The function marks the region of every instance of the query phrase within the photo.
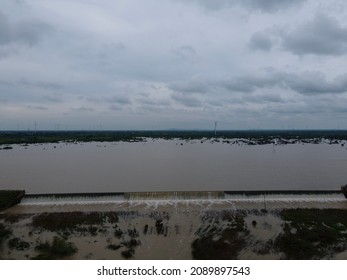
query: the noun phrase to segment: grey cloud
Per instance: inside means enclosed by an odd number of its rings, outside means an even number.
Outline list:
[[[307,0],[192,0],[198,3],[205,8],[209,10],[218,10],[235,6],[240,6],[248,9],[257,10],[268,13],[271,13],[288,8],[289,7],[299,5]],[[180,0],[178,1],[184,1]]]
[[[113,96],[115,97],[107,98],[106,97],[106,101],[110,103],[116,103],[122,105],[127,105],[131,104],[131,102],[128,97],[122,96]]]
[[[206,93],[209,89],[209,85],[206,83],[202,81],[196,80],[191,80],[187,82],[176,82],[169,85],[168,84],[168,88],[177,92],[190,93]]]
[[[94,111],[94,109],[90,107],[82,107],[84,106],[80,107],[71,109],[76,112],[90,112]]]
[[[29,20],[21,21],[21,22],[17,24],[15,33],[15,37],[14,37],[16,41],[22,42],[31,46],[35,45],[39,42],[43,35],[45,35],[52,31],[52,28],[48,25],[40,21],[39,21],[32,19],[33,20]]]
[[[8,21],[7,17],[2,13],[0,11],[0,45],[4,45],[12,41],[12,29],[9,22]]]
[[[187,107],[201,107],[202,105],[201,101],[195,97],[193,96],[186,95],[177,93],[173,93],[171,96],[172,99],[177,102]]]
[[[250,49],[255,50],[270,51],[272,47],[272,42],[271,37],[267,34],[263,32],[256,32],[251,36],[249,44]]]
[[[121,42],[115,42],[117,43],[107,44],[109,45],[105,45],[103,46],[107,49],[120,50],[124,50],[126,49],[125,45]]]
[[[53,95],[47,95],[49,96],[44,96],[43,98],[48,101],[54,103],[58,103],[62,102],[62,100],[59,96]]]
[[[188,45],[185,45],[172,49],[172,53],[177,57],[181,59],[189,59],[193,58],[196,54],[196,52],[194,48],[192,46]]]
[[[264,94],[260,95],[247,95],[243,98],[246,102],[257,103],[280,103],[284,102],[283,98],[280,95],[276,94]]]
[[[279,106],[276,103],[276,106],[269,106],[265,109],[269,112],[276,113],[282,115],[290,115],[307,114],[311,114],[319,112],[319,111],[315,109],[311,106],[307,106],[306,104],[293,104],[287,105],[287,104]]]
[[[347,108],[343,105],[347,102],[346,98],[338,97],[339,98],[331,97],[318,98],[314,99],[302,99],[299,101],[291,103],[287,103],[272,105],[267,106],[267,111],[279,114],[289,115],[293,115],[293,114],[297,115],[301,114],[302,115],[335,115],[339,113],[345,114],[347,112]]]
[[[298,55],[312,54],[321,55],[341,55],[347,53],[347,27],[343,27],[336,19],[323,15],[318,15],[311,21],[298,27],[296,30],[282,35],[283,47],[287,50]]]
[[[337,77],[331,81],[327,81],[325,76],[323,73],[316,71],[312,72],[306,72],[301,75],[291,74],[284,77],[286,85],[293,90],[305,95],[311,95],[324,94],[335,93],[335,94],[347,92],[347,74],[341,75]]]
[[[18,82],[19,84],[24,86],[36,88],[40,88],[52,90],[60,90],[64,87],[56,83],[50,82],[35,81],[35,82],[24,80],[26,79],[23,79]]]
[[[307,0],[238,0],[240,1],[236,1],[241,5],[254,9],[256,9],[260,10],[264,12],[275,12],[281,10],[289,8],[287,7],[295,6],[301,4]]]
[[[47,107],[43,106],[26,106],[30,109],[31,109],[43,111],[47,111],[49,109]]]
[[[0,85],[9,86],[13,86],[13,84],[14,83],[10,82],[4,80],[0,80]]]
[[[303,95],[335,94],[339,94],[347,92],[347,74],[338,76],[329,82],[324,73],[317,71],[308,71],[300,74],[277,71],[266,71],[256,76],[248,75],[237,77],[227,80],[216,82],[213,84],[216,86],[225,88],[230,91],[235,92],[252,93],[258,89],[271,88],[276,86],[282,88],[288,88]]]
[[[122,111],[123,107],[118,105],[117,103],[116,105],[114,104],[110,106],[109,105],[109,109],[112,111]]]
[[[219,86],[221,86],[225,88],[230,91],[242,92],[249,93],[254,91],[258,88],[261,88],[272,87],[276,85],[280,82],[278,79],[278,73],[271,73],[273,74],[260,75],[256,76],[248,75],[237,77],[227,80],[219,82]]]
[[[137,101],[142,105],[160,106],[167,106],[171,104],[166,100],[157,100],[150,98],[138,98]]]
[[[121,42],[117,42],[115,43],[107,44],[103,44],[101,49],[98,55],[99,59],[104,60],[105,60],[105,64],[107,62],[109,63],[110,60],[114,59],[114,57],[118,57],[119,54],[126,49],[126,46]]]
[[[22,44],[30,46],[36,45],[45,34],[51,32],[52,28],[47,24],[39,20],[33,19],[22,20],[16,23],[10,22],[7,16],[0,11],[0,45],[6,45],[14,43]]]

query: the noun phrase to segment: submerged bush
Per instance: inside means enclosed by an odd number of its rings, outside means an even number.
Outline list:
[[[3,241],[7,239],[12,233],[9,229],[7,229],[1,222],[0,225],[0,246],[1,246]]]
[[[120,254],[126,259],[131,259],[129,258],[133,257],[134,253],[135,253],[133,249],[129,249],[125,251],[120,252],[122,253]]]
[[[286,222],[283,229],[283,233],[278,236],[274,243],[277,250],[282,251],[285,255],[286,259],[318,259],[343,251],[347,248],[347,232],[345,231],[347,224],[347,211],[342,209],[287,209],[281,211],[280,215],[284,220]]]
[[[13,250],[14,249],[21,251],[26,250],[30,248],[30,244],[27,242],[19,240],[21,239],[16,237],[14,238],[13,238],[8,241],[8,245],[9,249]]]
[[[77,252],[77,248],[76,247],[73,243],[65,241],[65,240],[61,238],[56,236],[53,239],[52,245],[47,242],[36,246],[35,250],[39,251],[40,253],[39,255],[34,258],[34,259],[55,260],[62,259],[73,255]]]
[[[111,223],[116,223],[118,220],[118,215],[114,212],[60,212],[58,213],[44,213],[33,217],[32,225],[35,227],[40,228],[51,231],[58,231],[75,230],[84,226],[91,226],[88,230],[92,235],[96,234],[96,229],[90,225],[98,226],[102,226],[107,220]]]
[[[117,250],[123,246],[120,245],[111,244],[109,245],[105,248],[116,251]]]

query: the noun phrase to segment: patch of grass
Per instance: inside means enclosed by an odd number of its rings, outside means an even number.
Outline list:
[[[39,245],[35,247],[35,251],[39,251],[39,255],[38,255],[32,259],[41,260],[56,260],[63,259],[69,257],[73,255],[77,252],[77,248],[76,247],[73,243],[69,242],[68,242],[62,238],[55,236],[53,239],[52,244],[51,244],[47,242]]]

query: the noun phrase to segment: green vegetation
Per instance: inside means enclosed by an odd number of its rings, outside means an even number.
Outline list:
[[[25,193],[24,191],[6,190],[0,190],[0,211],[10,207],[20,202]]]
[[[76,247],[73,243],[69,242],[68,242],[62,238],[55,236],[51,245],[49,242],[39,244],[39,245],[35,247],[35,250],[39,252],[39,253],[40,254],[33,258],[33,259],[40,260],[56,260],[63,259],[69,257],[73,255],[77,252],[77,248]]]
[[[280,211],[280,215],[285,222],[282,234],[279,235],[274,244],[276,249],[284,253],[286,259],[318,259],[341,252],[347,249],[347,210],[339,209],[288,209]]]
[[[280,144],[294,143],[299,140],[303,142],[318,143],[323,138],[331,141],[331,143],[338,143],[339,140],[347,140],[347,130],[250,130],[228,131],[218,131],[216,136],[212,130],[194,130],[190,131],[172,130],[169,131],[161,130],[159,131],[39,131],[35,132],[19,131],[0,131],[0,145],[23,144],[46,143],[57,143],[61,141],[72,142],[88,142],[92,141],[105,142],[111,142],[124,141],[131,142],[144,141],[144,138],[153,138],[172,139],[176,138],[189,140],[196,139],[196,140],[205,138],[209,139],[213,139],[217,137],[227,142],[231,139],[247,139],[251,141],[247,144],[264,144],[273,143],[275,139],[280,139]]]

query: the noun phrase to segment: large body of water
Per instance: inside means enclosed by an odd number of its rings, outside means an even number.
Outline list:
[[[129,143],[125,142],[107,143],[50,144],[22,146],[14,145],[12,150],[0,150],[0,189],[25,189],[28,194],[55,193],[121,192],[164,191],[269,190],[338,190],[340,186],[347,183],[347,148],[339,144],[314,144],[264,145],[233,145],[219,142],[215,143],[195,141],[186,142],[179,140],[149,140],[145,142]]]

